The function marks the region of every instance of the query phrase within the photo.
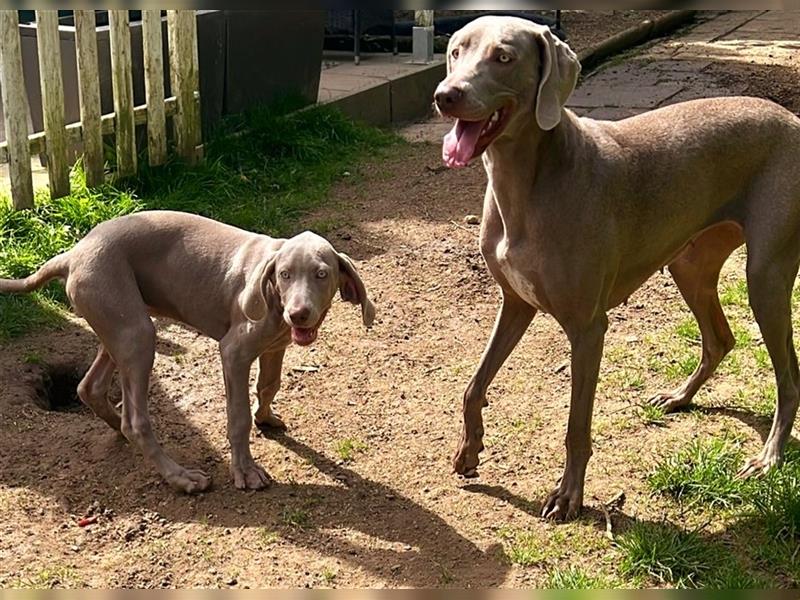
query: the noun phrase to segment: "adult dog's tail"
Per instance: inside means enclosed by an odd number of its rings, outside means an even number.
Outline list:
[[[56,278],[60,278],[65,279],[69,270],[69,265],[68,252],[57,256],[46,262],[38,271],[26,278],[22,279],[4,279],[0,278],[0,293],[26,293],[37,289],[43,286],[50,281]]]

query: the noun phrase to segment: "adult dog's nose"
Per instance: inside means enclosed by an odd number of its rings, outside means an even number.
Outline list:
[[[455,86],[446,86],[440,84],[434,95],[434,99],[437,106],[440,110],[445,110],[453,108],[462,98],[464,93],[462,88]]]
[[[289,318],[293,325],[298,327],[306,325],[308,319],[310,315],[310,309],[306,307],[300,307],[302,308],[292,309],[289,313]]]

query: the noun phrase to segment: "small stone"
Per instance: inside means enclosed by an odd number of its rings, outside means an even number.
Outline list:
[[[472,214],[464,216],[464,220],[465,224],[470,225],[479,225],[480,223],[480,217],[476,215]]]

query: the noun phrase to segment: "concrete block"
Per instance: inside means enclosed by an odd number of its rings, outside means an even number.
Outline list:
[[[418,63],[425,64],[433,61],[434,55],[434,27],[414,27],[412,31],[412,63]]]
[[[329,105],[337,108],[352,119],[376,126],[389,126],[391,122],[391,107],[390,84],[386,82],[338,98],[328,103]]]
[[[391,83],[391,119],[393,124],[406,123],[425,116],[431,114],[432,110],[433,94],[438,84],[446,76],[446,65],[442,63],[406,76]]]

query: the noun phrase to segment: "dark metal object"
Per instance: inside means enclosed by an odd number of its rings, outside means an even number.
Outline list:
[[[353,43],[354,60],[356,64],[360,64],[362,39],[365,35],[377,36],[390,35],[393,54],[397,55],[398,51],[394,10],[388,9],[372,9],[368,10],[329,10],[325,30],[326,39],[331,42],[340,41],[343,37],[348,38],[352,37]]]

